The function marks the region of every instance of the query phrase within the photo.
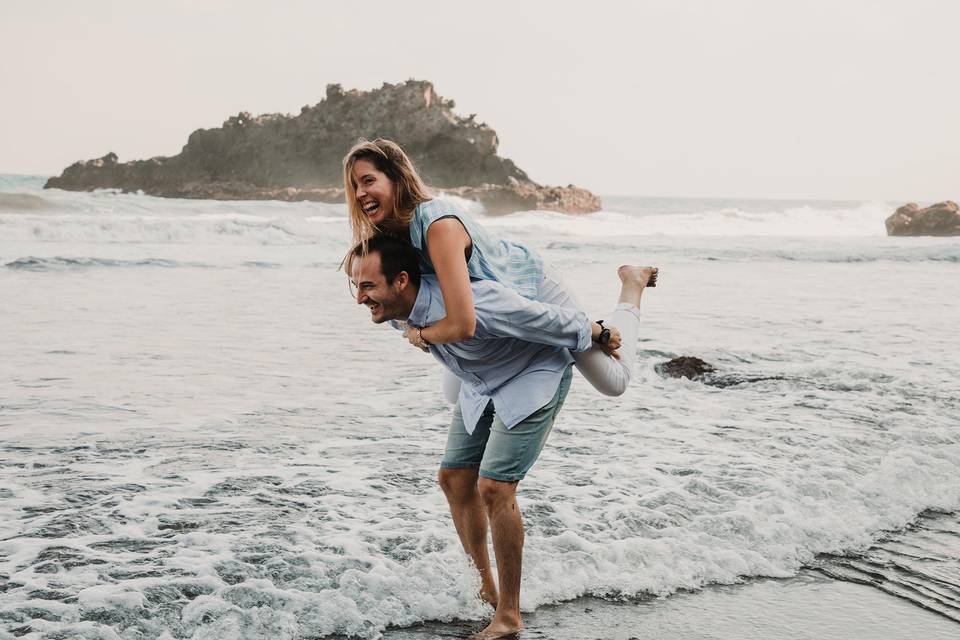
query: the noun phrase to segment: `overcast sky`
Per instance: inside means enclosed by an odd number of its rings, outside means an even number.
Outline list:
[[[193,129],[217,126],[238,111],[298,113],[302,105],[319,103],[329,82],[363,90],[411,78],[431,80],[441,96],[454,99],[460,114],[474,113],[498,132],[501,151],[542,184],[580,184],[600,194],[916,200],[960,199],[960,2],[857,0],[808,1],[750,0],[581,1],[459,3],[455,2],[231,2],[215,0],[86,2],[1,0],[0,7],[0,173],[55,174],[74,161],[116,152],[122,161],[178,153]]]

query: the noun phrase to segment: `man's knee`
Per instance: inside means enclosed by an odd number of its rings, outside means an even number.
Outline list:
[[[513,500],[516,492],[517,482],[506,482],[494,480],[489,478],[482,477],[478,479],[477,487],[482,498],[487,508],[509,501]]]
[[[446,496],[449,498],[461,498],[470,494],[476,491],[478,472],[478,468],[440,468],[437,477],[438,483]]]

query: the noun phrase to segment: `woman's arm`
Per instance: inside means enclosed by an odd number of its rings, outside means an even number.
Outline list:
[[[471,238],[459,220],[455,218],[444,218],[434,222],[427,228],[427,246],[430,259],[434,266],[446,309],[446,317],[433,325],[422,329],[421,336],[430,344],[442,344],[466,340],[473,337],[476,329],[476,318],[465,253],[471,246]]]

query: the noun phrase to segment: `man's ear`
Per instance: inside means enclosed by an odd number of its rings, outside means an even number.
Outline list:
[[[394,280],[395,285],[399,291],[403,291],[410,283],[410,279],[409,275],[406,271],[402,271],[397,274]]]

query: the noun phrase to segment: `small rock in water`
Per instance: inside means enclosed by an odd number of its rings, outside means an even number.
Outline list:
[[[960,235],[960,208],[954,201],[944,201],[922,209],[915,203],[909,203],[899,208],[885,220],[885,224],[888,236],[955,236]]]
[[[660,375],[666,377],[678,378],[682,377],[694,380],[700,378],[703,374],[715,371],[715,367],[699,358],[687,356],[682,356],[666,362],[658,364],[655,368]]]

